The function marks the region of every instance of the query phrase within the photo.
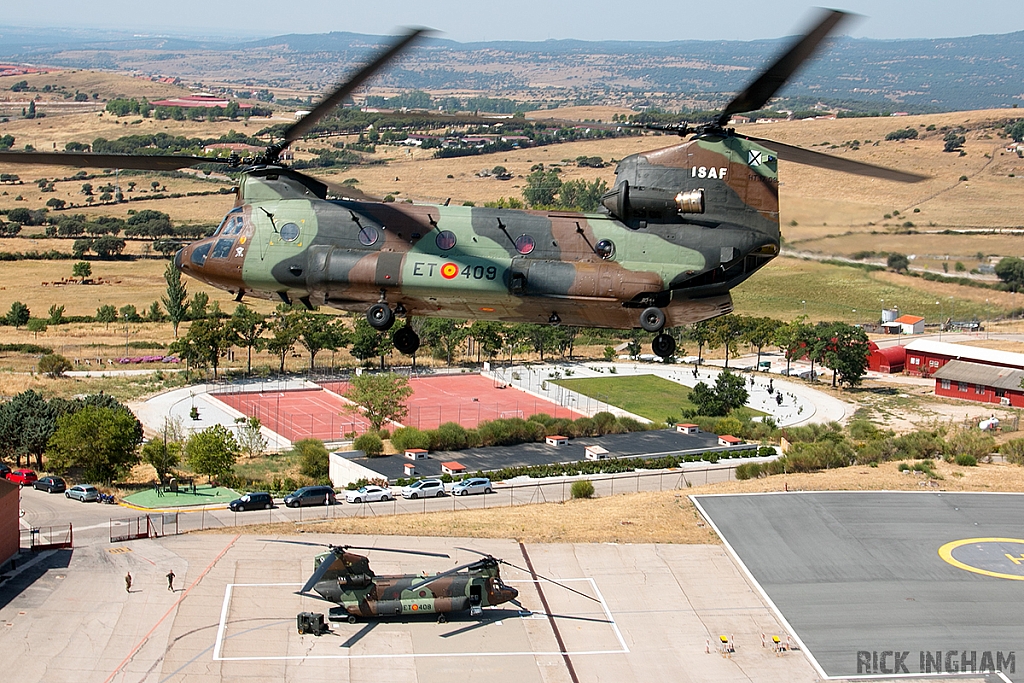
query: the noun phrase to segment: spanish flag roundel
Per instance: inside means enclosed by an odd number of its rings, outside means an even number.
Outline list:
[[[454,279],[459,273],[459,267],[455,264],[451,262],[447,262],[441,266],[440,272],[443,278],[448,279]]]

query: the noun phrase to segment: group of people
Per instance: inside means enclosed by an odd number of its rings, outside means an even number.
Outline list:
[[[166,575],[168,583],[168,591],[174,592],[174,583],[175,575],[172,569]],[[126,592],[130,593],[133,583],[133,578],[129,570],[125,576],[125,582]]]

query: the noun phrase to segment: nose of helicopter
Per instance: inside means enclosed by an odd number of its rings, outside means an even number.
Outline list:
[[[174,265],[177,270],[181,271],[182,267],[183,253],[184,249],[179,249],[176,253],[174,257]]]

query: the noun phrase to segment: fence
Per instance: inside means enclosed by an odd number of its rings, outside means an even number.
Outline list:
[[[71,523],[66,526],[58,526],[36,527],[26,530],[22,530],[22,535],[28,534],[28,541],[26,545],[34,552],[52,549],[73,548],[73,528]]]
[[[110,519],[109,528],[109,538],[112,543],[151,537],[156,538],[166,535],[175,535],[180,533],[177,523],[179,513],[159,513],[136,517],[116,519]]]
[[[348,504],[291,509],[280,506],[273,509],[238,513],[222,509],[155,514],[122,520],[111,520],[111,543],[154,535],[170,535],[209,529],[222,529],[245,525],[287,522],[304,524],[335,519],[511,507],[541,503],[561,502],[570,498],[572,483],[583,478],[592,482],[597,497],[629,493],[686,489],[690,487],[735,479],[735,469],[740,463],[724,465],[651,471],[638,471],[626,474],[606,474],[504,483],[494,486],[493,494],[408,500],[400,497],[387,502]],[[114,538],[114,521],[133,527],[139,535]]]

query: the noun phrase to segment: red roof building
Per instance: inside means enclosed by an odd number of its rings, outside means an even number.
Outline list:
[[[1024,370],[982,364],[957,360],[951,360],[934,373],[935,381],[935,395],[986,403],[992,403],[1015,407],[1024,407],[1024,388],[1020,385],[1024,379]]]
[[[904,371],[906,359],[906,348],[903,346],[894,346],[883,348],[879,348],[875,342],[869,342],[869,346],[870,354],[868,358],[868,369],[871,371],[885,373],[899,373]]]
[[[928,376],[932,375],[947,363],[953,360],[960,360],[979,364],[1018,369],[1024,369],[1024,354],[936,341],[921,338],[906,345],[907,360],[905,370],[909,374]]]

